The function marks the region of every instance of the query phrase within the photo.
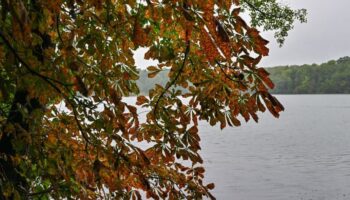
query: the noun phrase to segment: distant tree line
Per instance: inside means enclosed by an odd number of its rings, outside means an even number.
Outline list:
[[[343,57],[337,60],[332,60],[320,65],[316,64],[297,66],[299,65],[285,66],[279,66],[266,69],[272,74],[270,74],[270,78],[272,79],[276,86],[272,93],[279,94],[350,94],[350,57]],[[145,70],[141,70],[140,73],[139,85],[141,94],[148,94],[149,89],[153,88],[155,84],[158,84],[164,86],[168,79],[167,75],[169,71],[165,70],[161,72],[155,77],[151,79],[147,77],[148,72]]]
[[[282,66],[271,68],[266,69],[271,73],[270,78],[272,79],[276,86],[272,92],[278,94],[341,94],[350,93],[350,57],[344,57],[337,60],[332,60],[328,62],[318,65],[317,64],[297,66],[296,65],[290,66]]]

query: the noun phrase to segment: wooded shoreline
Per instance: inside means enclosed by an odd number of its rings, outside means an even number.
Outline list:
[[[320,64],[312,64],[283,66],[279,66],[268,68],[266,68],[270,75],[271,80],[274,82],[276,87],[270,92],[274,94],[350,94],[350,57],[344,57],[337,60],[333,60]],[[159,73],[156,77],[152,78],[147,77],[148,72],[145,70],[140,70],[140,78],[138,82],[141,94],[147,94],[149,90],[156,84],[164,86],[168,79],[167,75],[169,70],[165,70]]]

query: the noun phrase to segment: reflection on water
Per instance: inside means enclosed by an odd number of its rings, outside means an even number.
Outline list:
[[[218,199],[256,200],[294,200],[298,199],[311,200],[323,200],[350,199],[350,95],[282,95],[278,97],[287,109],[278,120],[273,118],[267,113],[262,115],[259,124],[251,122],[238,128],[227,129],[220,131],[219,127],[209,127],[203,122],[200,128],[202,140],[202,154],[205,162],[207,182],[216,182],[214,193]]]

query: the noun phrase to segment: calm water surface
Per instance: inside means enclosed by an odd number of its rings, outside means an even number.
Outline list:
[[[203,123],[200,128],[202,141],[202,153],[206,170],[206,180],[217,183],[213,193],[219,199],[248,200],[323,200],[350,199],[350,95],[281,95],[277,98],[282,102],[286,109],[278,120],[273,118],[269,113],[262,114],[259,124],[251,122],[238,128],[232,128],[221,131],[218,127],[210,127]]]
[[[219,127],[211,127],[204,123],[200,123],[200,129],[202,150],[201,154],[204,160],[204,165],[206,169],[206,182],[214,182],[216,186],[213,192],[217,199],[232,200],[350,200],[350,95],[278,95],[278,99],[282,102],[286,109],[281,115],[280,119],[274,119],[270,113],[261,114],[258,125],[252,121],[237,128],[227,128],[221,131]],[[135,98],[128,98],[128,102],[135,101]]]

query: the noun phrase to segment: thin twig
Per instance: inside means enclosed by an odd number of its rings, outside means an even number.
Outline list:
[[[184,59],[181,66],[173,80],[169,83],[163,91],[158,98],[154,107],[153,114],[155,117],[155,119],[157,115],[158,105],[160,101],[164,96],[165,94],[169,89],[171,87],[174,85],[180,76],[182,72],[185,65],[186,61],[187,60],[190,49],[190,43],[191,42],[187,41],[186,45],[185,56],[184,54]],[[158,123],[156,119],[155,120],[155,124],[164,131],[166,132]]]
[[[80,123],[79,119],[77,117],[78,113],[75,107],[73,107],[73,110],[74,118],[79,129],[83,137],[86,142],[85,149],[87,151],[88,144],[93,145],[90,141],[88,136],[85,132],[83,128]]]
[[[223,73],[225,76],[225,77],[234,82],[241,82],[236,80],[235,80],[226,73],[222,67],[222,66],[216,59],[215,61],[218,65],[220,69]]]
[[[62,43],[64,44],[64,42],[61,35],[59,28],[60,22],[60,17],[59,12],[56,16],[56,27],[57,31],[56,29],[59,38]]]
[[[50,192],[56,187],[52,186],[48,188],[48,189],[41,191],[27,194],[28,197],[37,196],[38,195],[42,195]]]

